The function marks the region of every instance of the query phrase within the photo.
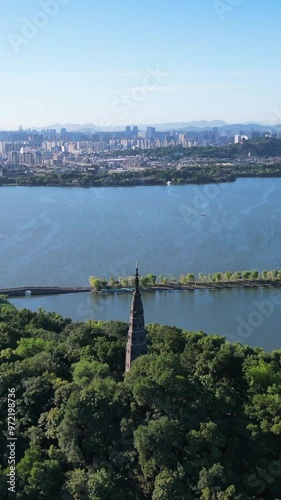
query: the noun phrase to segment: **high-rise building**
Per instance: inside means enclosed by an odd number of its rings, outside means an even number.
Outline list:
[[[35,164],[40,165],[42,164],[42,154],[40,152],[36,152],[35,155]]]
[[[133,126],[132,131],[132,133],[133,137],[138,137],[138,128],[137,126]]]
[[[127,137],[130,138],[132,133],[131,126],[126,126],[125,132]]]
[[[18,164],[19,162],[19,153],[17,152],[12,152],[12,163],[14,164]]]
[[[135,291],[133,295],[131,306],[129,327],[127,343],[126,348],[126,358],[125,371],[127,372],[130,370],[132,362],[137,358],[142,355],[147,354],[148,350],[147,345],[147,341],[144,318],[144,314],[142,300],[140,291],[139,286],[139,280],[138,265],[136,269],[135,282]]]
[[[67,129],[65,128],[61,128],[60,137],[62,140],[66,140],[67,138]]]
[[[154,127],[147,127],[146,135],[147,139],[153,139],[155,136],[156,128]]]

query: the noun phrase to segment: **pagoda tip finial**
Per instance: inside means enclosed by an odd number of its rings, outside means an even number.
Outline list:
[[[135,290],[138,294],[139,292],[139,275],[138,262],[136,262],[136,267],[135,282]]]

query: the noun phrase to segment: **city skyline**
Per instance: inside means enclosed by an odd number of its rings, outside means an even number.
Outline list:
[[[111,3],[96,4],[87,0],[81,0],[79,5],[72,0],[28,0],[24,2],[14,0],[12,12],[9,5],[3,5],[0,25],[2,70],[0,83],[1,111],[0,128],[15,130],[21,125],[25,128],[42,127],[55,122],[94,123],[99,127],[124,126],[128,123],[156,123],[201,120],[223,120],[229,123],[259,122],[273,125],[281,122],[281,100],[278,86],[280,74],[279,25],[281,6],[277,0],[262,2],[254,7],[247,1],[217,0],[181,0],[150,3],[146,0],[132,9],[128,0]]]
[[[211,128],[200,128],[190,127],[181,131],[174,129],[169,131],[157,130],[156,127],[149,126],[144,130],[140,130],[138,126],[127,125],[124,130],[116,131],[74,130],[70,131],[63,127],[58,131],[54,128],[50,128],[39,131],[35,130],[0,131],[0,175],[24,176],[45,174],[46,170],[68,171],[72,169],[85,172],[94,170],[98,167],[120,171],[132,168],[148,167],[146,152],[153,149],[159,152],[159,148],[170,148],[178,147],[182,149],[197,148],[197,156],[202,152],[198,150],[211,147],[215,149],[220,146],[243,145],[252,140],[272,140],[281,141],[281,125],[271,128],[260,126],[230,126],[215,126]],[[120,162],[120,158],[112,158],[119,151],[128,152],[127,159],[124,155],[125,163]],[[139,160],[134,160],[129,154],[135,150]],[[249,161],[251,161],[254,150],[250,151]],[[152,167],[160,167],[161,163],[152,164]],[[109,163],[105,156],[111,157],[113,161]],[[276,145],[279,154],[279,145]]]
[[[63,129],[70,133],[75,132],[81,132],[87,134],[120,132],[124,132],[129,127],[136,128],[140,131],[145,131],[149,128],[154,128],[159,132],[167,132],[171,131],[176,132],[184,131],[186,132],[194,130],[199,131],[209,130],[217,128],[222,132],[229,131],[229,132],[238,133],[240,127],[244,127],[246,131],[258,131],[262,132],[279,131],[281,128],[281,116],[280,119],[280,124],[277,120],[276,123],[265,123],[252,121],[232,123],[221,120],[210,120],[184,121],[164,123],[128,123],[125,125],[111,125],[102,127],[92,123],[82,123],[78,124],[72,123],[56,123],[40,126],[23,127],[22,125],[12,128],[4,128],[0,129],[0,132],[34,132],[51,131],[55,130],[58,134]]]

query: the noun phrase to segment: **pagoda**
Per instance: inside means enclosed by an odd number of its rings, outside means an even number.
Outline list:
[[[138,265],[136,266],[135,283],[135,290],[133,294],[130,313],[130,319],[127,343],[126,348],[126,358],[125,371],[127,372],[130,370],[132,362],[137,358],[142,355],[147,354],[148,350],[144,318],[144,314],[142,300],[139,285],[139,278]]]

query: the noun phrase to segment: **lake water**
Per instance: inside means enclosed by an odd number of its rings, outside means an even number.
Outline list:
[[[0,219],[0,245],[1,287],[45,285],[87,285],[89,275],[119,276],[132,274],[138,259],[141,273],[170,274],[225,271],[232,270],[281,268],[281,204],[280,200],[281,179],[241,179],[234,183],[196,186],[191,185],[123,188],[104,188],[0,187],[1,214]]]
[[[106,188],[0,187],[1,214],[0,219],[0,256],[1,276],[0,287],[27,286],[72,286],[87,285],[89,275],[108,276],[132,275],[138,259],[141,274],[152,272],[158,275],[177,275],[190,272],[204,273],[254,269],[281,269],[281,204],[280,200],[281,179],[241,179],[236,182],[222,185],[137,187],[131,188]],[[195,330],[203,330],[222,334],[231,328],[235,332],[235,318],[253,311],[253,303],[261,292],[256,290],[248,291],[236,291],[180,293],[149,296],[146,306],[147,320],[176,325]],[[254,342],[276,348],[281,345],[278,339],[281,321],[279,309],[276,305],[274,314],[255,330]],[[57,310],[67,316],[74,315],[76,301],[86,300],[76,296],[60,296],[62,297],[32,298],[28,306]],[[101,319],[128,319],[130,297],[117,294],[110,306],[97,313]],[[94,306],[92,298],[87,312]],[[257,337],[260,328],[262,338]]]
[[[200,290],[195,291],[146,293],[143,294],[143,299],[146,323],[159,323],[177,326],[192,331],[201,330],[210,334],[215,333],[226,336],[229,340],[253,346],[260,346],[268,350],[281,349],[281,289],[271,289],[261,288],[248,290],[238,289],[214,291]],[[36,310],[40,307],[44,307],[48,311],[55,311],[76,321],[84,321],[88,319],[105,320],[120,320],[128,322],[131,298],[131,294],[95,294],[87,293],[81,294],[39,297],[24,297],[11,300],[15,307]]]

